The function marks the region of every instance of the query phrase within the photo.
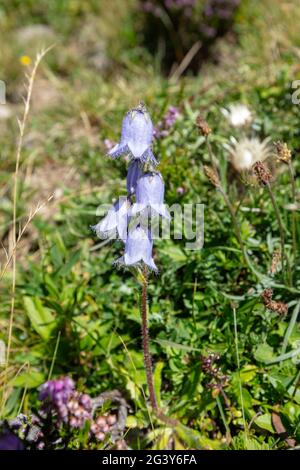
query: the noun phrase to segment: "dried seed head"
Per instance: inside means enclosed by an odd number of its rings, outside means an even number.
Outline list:
[[[207,177],[210,181],[215,187],[219,187],[220,185],[220,181],[218,176],[215,170],[212,168],[208,166],[204,165],[204,172]]]
[[[278,159],[278,161],[280,161],[286,164],[288,164],[291,160],[291,150],[290,150],[285,142],[281,142],[279,141],[274,143]]]
[[[249,171],[255,163],[259,161],[263,162],[269,158],[273,154],[272,149],[270,145],[270,139],[268,138],[261,140],[256,137],[243,137],[238,140],[231,138],[229,144],[225,144],[225,147],[229,152],[230,159],[233,166],[238,172]]]
[[[260,161],[258,161],[252,166],[255,175],[259,183],[265,186],[266,185],[270,183],[271,178],[271,174],[267,167]]]
[[[278,265],[281,259],[281,254],[280,250],[277,249],[273,251],[272,257],[272,261],[270,269],[270,273],[273,274],[275,274],[277,270]]]
[[[271,288],[267,288],[269,289],[266,289],[262,292],[261,297],[264,304],[266,306],[268,305],[270,301],[272,301],[273,292]]]
[[[261,296],[264,304],[268,309],[279,314],[279,315],[286,316],[288,312],[288,305],[282,302],[280,302],[272,300],[273,293],[272,289],[269,288],[264,290]]]
[[[199,115],[196,120],[196,126],[198,127],[199,131],[202,135],[206,137],[212,132],[207,122]]]

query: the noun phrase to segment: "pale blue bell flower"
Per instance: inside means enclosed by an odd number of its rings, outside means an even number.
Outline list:
[[[120,197],[116,203],[110,208],[106,216],[97,224],[91,227],[95,232],[98,237],[102,239],[107,238],[112,238],[117,234],[119,238],[125,242],[127,235],[127,228],[128,224],[129,210],[131,205],[127,197]]]
[[[170,215],[164,202],[164,182],[162,177],[160,173],[146,173],[138,179],[136,187],[136,203],[132,206],[130,214],[133,216],[143,211],[148,208],[152,208],[154,212],[169,220],[170,219]]]
[[[120,142],[109,151],[108,155],[114,158],[116,158],[123,154],[130,154],[132,158],[138,159],[144,162],[149,162],[155,165],[158,163],[152,152],[151,145],[153,138],[153,125],[149,114],[146,108],[142,103],[138,107],[134,108],[128,112],[123,119],[121,137]]]
[[[125,245],[125,254],[115,262],[118,264],[129,267],[135,267],[143,263],[147,266],[153,271],[157,272],[157,268],[152,257],[152,252],[153,242],[149,230],[145,229],[139,225],[129,232]]]

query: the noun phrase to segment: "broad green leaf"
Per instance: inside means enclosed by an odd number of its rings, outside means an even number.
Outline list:
[[[246,382],[246,383],[251,381],[256,375],[257,371],[257,367],[253,365],[249,364],[240,370],[240,376],[243,383]]]
[[[25,309],[32,326],[37,333],[46,341],[51,337],[52,332],[56,325],[54,317],[48,308],[44,307],[40,299],[36,297],[29,297],[25,296],[23,300],[24,302]]]
[[[74,265],[76,264],[80,257],[81,253],[80,251],[76,251],[71,257],[58,271],[56,274],[62,276],[67,276],[70,272]]]
[[[256,349],[254,353],[254,356],[257,361],[266,363],[267,362],[271,361],[274,357],[274,355],[273,348],[266,343],[259,345]]]
[[[272,423],[272,419],[271,414],[267,413],[257,417],[254,421],[256,425],[263,429],[264,429],[272,433],[274,433],[274,429]]]
[[[164,246],[161,250],[162,253],[170,257],[174,262],[178,263],[182,263],[186,261],[187,257],[183,250],[178,246],[174,245],[167,245],[169,246]]]
[[[9,383],[13,386],[18,387],[31,388],[35,388],[42,384],[45,380],[45,376],[39,371],[30,369],[20,373],[20,374],[13,378],[11,382]]]

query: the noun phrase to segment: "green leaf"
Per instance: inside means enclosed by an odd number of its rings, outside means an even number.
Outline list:
[[[163,247],[160,251],[164,254],[171,258],[174,262],[178,263],[182,263],[186,262],[187,257],[186,255],[180,247],[175,245],[170,245]]]
[[[274,358],[274,355],[273,348],[266,343],[259,345],[256,349],[254,353],[254,356],[257,361],[266,363],[270,361]]]
[[[185,345],[180,344],[172,341],[164,340],[160,340],[156,339],[158,340],[153,340],[162,346],[166,347],[170,347],[170,348],[183,350],[190,351],[202,351],[199,349],[195,348]]]
[[[153,376],[155,392],[159,408],[161,405],[161,395],[160,390],[161,392],[162,374],[162,370],[164,366],[164,363],[161,361],[157,363],[155,369]]]
[[[29,297],[25,296],[23,300],[25,309],[32,326],[37,333],[47,342],[50,338],[53,330],[56,326],[55,319],[51,312],[48,308],[44,307],[41,301],[38,297]]]
[[[45,380],[45,376],[39,371],[30,369],[20,373],[20,374],[15,377],[14,377],[10,383],[12,386],[26,388],[35,388],[42,384]]]
[[[77,262],[79,259],[81,253],[82,252],[78,251],[76,252],[75,252],[67,262],[67,263],[62,266],[58,271],[56,274],[62,276],[67,276],[70,272],[73,267]]]
[[[272,423],[272,419],[271,414],[267,413],[264,414],[258,417],[254,420],[255,424],[261,428],[266,430],[272,433],[274,433],[274,429]]]
[[[221,450],[222,446],[221,442],[211,440],[202,435],[196,431],[179,423],[175,428],[177,436],[185,443],[191,448],[197,449],[214,450]]]

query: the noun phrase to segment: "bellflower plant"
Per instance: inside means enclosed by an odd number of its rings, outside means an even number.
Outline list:
[[[139,225],[129,232],[127,240],[125,246],[125,252],[123,257],[115,262],[127,266],[136,266],[141,263],[143,263],[149,268],[154,271],[157,271],[157,268],[152,257],[152,252],[153,242],[151,238],[151,235],[149,230],[146,231],[141,225]]]
[[[147,294],[149,271],[158,272],[152,253],[153,243],[151,232],[151,221],[146,223],[140,215],[154,212],[158,216],[170,219],[170,215],[164,203],[164,184],[162,176],[155,168],[158,163],[152,152],[151,144],[153,139],[153,125],[149,113],[142,102],[139,106],[127,112],[123,120],[121,137],[120,142],[107,154],[114,159],[122,155],[129,155],[131,159],[128,170],[127,179],[127,197],[123,197],[113,206],[109,210],[106,216],[96,225],[92,227],[99,238],[106,238],[117,232],[118,237],[124,244],[124,254],[114,264],[136,270],[142,286],[141,301],[141,311],[144,361],[151,405],[154,411],[161,417],[163,416],[158,407],[153,383],[152,368],[152,362],[149,349],[148,313]]]

